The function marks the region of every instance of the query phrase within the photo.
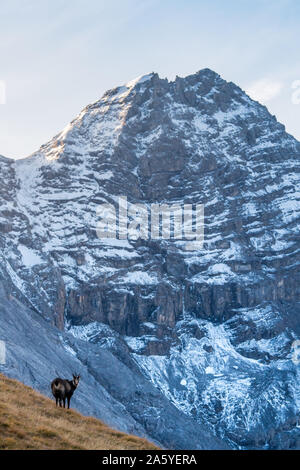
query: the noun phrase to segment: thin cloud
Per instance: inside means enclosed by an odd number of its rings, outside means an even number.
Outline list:
[[[273,99],[280,94],[283,87],[283,83],[266,78],[256,81],[249,86],[246,91],[249,96],[253,99],[260,102],[265,103]]]

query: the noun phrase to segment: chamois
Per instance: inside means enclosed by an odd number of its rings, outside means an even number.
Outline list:
[[[51,386],[52,393],[56,401],[56,406],[58,406],[58,401],[61,408],[62,406],[62,402],[65,409],[65,403],[67,399],[68,409],[70,408],[70,402],[71,398],[79,383],[80,375],[73,375],[73,380],[69,380],[57,378],[52,381]]]

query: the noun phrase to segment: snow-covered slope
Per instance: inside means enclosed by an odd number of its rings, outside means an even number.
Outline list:
[[[0,159],[1,249],[0,267],[5,284],[17,298],[60,329],[69,329],[76,338],[110,351],[120,357],[125,354],[131,364],[189,419],[209,426],[214,433],[235,447],[297,447],[299,443],[298,419],[299,409],[298,368],[291,359],[291,346],[299,335],[299,234],[300,187],[299,170],[300,145],[264,106],[252,100],[237,86],[224,80],[211,70],[205,69],[193,75],[170,82],[153,73],[109,91],[98,101],[86,107],[70,125],[32,156],[17,162]],[[126,196],[129,203],[140,203],[149,208],[152,203],[205,204],[205,242],[201,249],[190,251],[183,240],[100,240],[96,235],[97,207],[104,203],[116,204],[120,196]]]

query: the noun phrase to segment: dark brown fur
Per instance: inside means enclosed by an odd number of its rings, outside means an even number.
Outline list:
[[[56,406],[58,406],[58,402],[60,407],[64,407],[67,399],[68,410],[70,407],[70,402],[71,398],[79,383],[80,375],[73,375],[73,380],[69,380],[58,378],[54,379],[51,384],[51,388],[53,396],[56,400]]]

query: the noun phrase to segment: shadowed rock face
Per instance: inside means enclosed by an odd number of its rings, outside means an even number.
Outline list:
[[[116,354],[99,347],[97,343],[82,341],[67,333],[62,332],[45,321],[40,315],[26,307],[6,292],[1,282],[0,284],[0,337],[6,344],[6,365],[0,365],[0,371],[11,377],[22,378],[23,382],[36,388],[46,395],[53,399],[49,383],[57,376],[71,378],[74,371],[80,370],[82,377],[78,388],[72,398],[72,406],[86,414],[98,417],[115,428],[133,434],[149,438],[162,446],[181,449],[227,449],[226,443],[215,437],[207,426],[193,420],[191,425],[190,418],[168,401],[166,397],[147,380],[131,359],[129,351],[125,349],[124,341],[115,334]]]
[[[300,145],[264,107],[250,99],[241,89],[206,68],[192,76],[169,82],[151,74],[109,91],[97,102],[86,107],[66,129],[30,157],[14,162],[1,157],[0,268],[5,287],[24,304],[61,330],[65,329],[97,351],[108,350],[127,365],[134,374],[141,373],[160,393],[189,419],[206,425],[233,447],[297,448],[299,442],[298,415],[299,405],[298,368],[291,359],[291,345],[299,337],[299,167]],[[205,204],[205,241],[202,249],[187,251],[183,240],[99,240],[96,235],[97,207],[104,203],[116,204],[120,196],[126,196],[129,203],[154,204]]]

